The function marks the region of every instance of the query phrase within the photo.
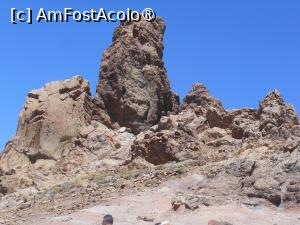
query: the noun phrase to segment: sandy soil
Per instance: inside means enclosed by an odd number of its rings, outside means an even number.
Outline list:
[[[75,212],[71,214],[58,217],[50,217],[45,220],[30,222],[30,224],[39,225],[97,225],[101,224],[101,218],[108,213],[113,215],[115,219],[115,224],[120,225],[153,225],[157,222],[161,222],[166,220],[170,221],[172,225],[207,225],[209,220],[225,221],[237,225],[300,225],[300,208],[286,209],[262,206],[252,207],[243,204],[235,203],[219,206],[200,206],[197,210],[193,211],[181,208],[176,211],[172,210],[171,203],[172,198],[179,189],[184,190],[187,182],[191,183],[201,179],[198,177],[187,177],[185,178],[176,180],[171,182],[167,182],[163,185],[157,188],[148,189],[143,192],[128,194],[118,197],[114,197],[103,204]]]

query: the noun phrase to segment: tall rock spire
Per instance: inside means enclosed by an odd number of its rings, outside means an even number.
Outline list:
[[[116,29],[113,36],[113,43],[103,54],[101,67],[100,78],[96,93],[95,99],[104,102],[105,107],[113,122],[117,122],[121,126],[125,126],[131,128],[135,134],[157,123],[161,117],[170,113],[177,113],[179,108],[179,98],[171,90],[163,60],[163,38],[165,30],[165,23],[161,18],[157,18],[154,22],[148,22],[144,20],[137,22],[125,22],[120,24]]]

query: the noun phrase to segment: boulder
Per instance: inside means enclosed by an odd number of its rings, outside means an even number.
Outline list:
[[[300,202],[300,184],[299,177],[296,179],[291,179],[288,183],[286,187],[286,192],[284,194],[283,199],[283,203],[288,202],[293,202],[297,204],[299,204]]]
[[[230,129],[232,130],[232,136],[237,139],[250,138],[258,138],[260,137],[260,133],[259,126],[260,125],[259,118],[259,110],[257,109],[245,108],[241,109],[233,110],[228,111],[228,117],[233,119],[231,119]]]
[[[198,209],[200,205],[204,205],[206,204],[205,199],[205,197],[202,197],[195,195],[180,194],[175,196],[174,196],[171,202],[172,208],[175,211],[177,211],[180,207],[184,207],[186,209],[194,211],[194,210]]]
[[[8,190],[8,187],[6,183],[4,183],[0,178],[0,196],[6,194],[7,194]]]
[[[300,147],[300,137],[298,137],[292,136],[288,138],[284,144],[284,150],[287,151],[291,152],[295,150],[299,145]]]
[[[196,139],[182,131],[178,130],[165,130],[158,132],[154,132],[148,131],[144,133],[139,134],[133,144],[131,148],[133,159],[140,157],[153,164],[158,165],[170,162],[176,162],[183,161],[189,159],[196,159],[200,158],[201,154],[201,149]]]
[[[259,178],[254,182],[253,186],[253,190],[248,193],[249,198],[250,197],[263,198],[268,200],[273,204],[277,206],[279,206],[280,205],[282,200],[281,197],[281,191],[279,182],[274,179],[275,178],[270,177],[266,177],[264,176],[263,178]]]

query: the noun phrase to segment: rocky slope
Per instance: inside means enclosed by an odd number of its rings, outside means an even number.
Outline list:
[[[271,91],[260,103],[258,109],[249,109],[225,110],[221,102],[209,94],[208,89],[202,84],[195,84],[179,106],[178,96],[171,91],[163,61],[163,37],[166,26],[160,17],[153,22],[122,23],[114,32],[112,45],[103,53],[99,82],[95,96],[91,96],[88,82],[79,76],[66,80],[49,83],[42,88],[29,93],[24,106],[19,116],[19,122],[16,134],[7,144],[0,160],[0,210],[6,211],[12,217],[23,208],[34,208],[33,202],[45,202],[53,200],[53,193],[59,192],[59,196],[68,195],[71,190],[74,200],[78,197],[76,193],[87,192],[86,200],[91,195],[91,189],[100,193],[109,186],[112,192],[117,192],[126,187],[130,188],[141,179],[139,187],[155,185],[162,180],[174,177],[192,175],[201,176],[201,185],[187,190],[179,190],[172,204],[174,209],[183,205],[192,211],[202,205],[206,206],[228,204],[233,201],[250,205],[271,204],[277,207],[285,207],[300,206],[300,122],[293,106],[286,103],[278,91]],[[80,203],[78,208],[85,207]],[[149,177],[145,182],[144,176]]]

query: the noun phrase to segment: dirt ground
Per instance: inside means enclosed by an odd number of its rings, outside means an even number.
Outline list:
[[[108,199],[103,199],[101,204],[90,207],[67,214],[63,214],[59,216],[51,215],[51,213],[44,219],[37,219],[31,218],[30,221],[24,221],[20,224],[29,225],[100,225],[102,217],[106,214],[112,214],[115,220],[115,224],[120,225],[153,225],[158,222],[169,220],[172,225],[207,225],[209,220],[225,221],[234,225],[300,225],[300,208],[288,209],[273,207],[261,206],[251,206],[237,202],[233,202],[229,204],[217,206],[201,206],[194,211],[183,208],[179,208],[177,211],[173,211],[171,201],[175,194],[179,191],[184,191],[188,184],[190,185],[194,182],[199,182],[200,178],[193,176],[188,176],[183,178],[167,181],[158,187],[148,188],[142,191],[136,193],[135,190],[123,192],[120,197],[120,193],[114,193]]]
[[[172,225],[207,225],[209,220],[214,219],[220,221],[226,221],[238,225],[296,225],[300,225],[300,209],[288,210],[265,208],[248,208],[244,206],[233,204],[221,206],[207,207],[201,207],[197,210],[192,212],[184,210],[177,212],[172,211],[170,208],[170,199],[165,194],[153,191],[148,191],[137,195],[121,197],[123,198],[113,200],[105,205],[101,205],[76,212],[67,216],[55,217],[49,218],[43,221],[38,221],[33,224],[40,225],[99,225],[104,214],[111,213],[115,218],[115,224],[122,225],[130,225],[134,224],[139,225],[155,224],[157,222],[162,222],[166,220],[170,221]]]

